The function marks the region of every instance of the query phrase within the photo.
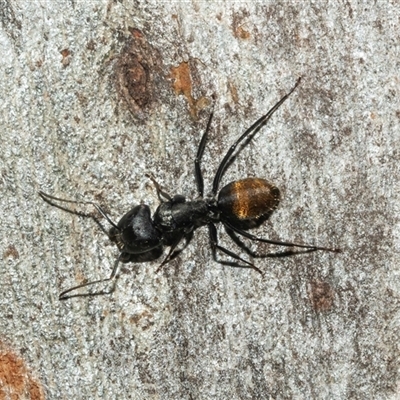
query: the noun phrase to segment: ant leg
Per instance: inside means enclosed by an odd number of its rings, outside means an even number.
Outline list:
[[[320,247],[318,246],[301,244],[281,241],[272,240],[268,239],[260,238],[245,231],[241,229],[235,227],[224,220],[223,224],[230,229],[235,232],[249,239],[266,243],[284,246],[292,247],[296,247],[314,250],[314,251],[318,250],[334,252],[338,253],[342,250],[335,248]]]
[[[47,194],[42,191],[38,191],[39,195],[41,196],[44,201],[53,206],[68,212],[79,216],[88,217],[92,217],[92,216],[81,212],[72,210],[54,203],[52,200],[54,200],[66,203],[81,204],[92,205],[111,225],[115,228],[119,230],[118,226],[112,221],[106,213],[100,206],[93,202],[89,201],[80,201],[64,199],[60,198]]]
[[[199,196],[203,198],[204,184],[202,174],[200,166],[200,162],[203,155],[206,143],[208,136],[208,134],[213,116],[213,112],[211,112],[207,125],[206,129],[204,133],[200,142],[197,154],[194,162],[195,166],[195,178],[198,190]]]
[[[214,261],[221,263],[222,262],[218,260],[216,256],[216,251],[217,249],[233,258],[242,262],[243,262],[249,266],[250,267],[246,267],[242,266],[240,267],[247,268],[251,268],[263,275],[263,272],[253,264],[245,260],[238,255],[223,247],[219,245],[218,244],[217,231],[215,226],[212,222],[208,224],[210,237]]]
[[[156,270],[156,274],[161,270],[163,266],[176,257],[183,249],[176,252],[175,251],[176,247],[178,246],[181,241],[183,236],[182,235],[178,235],[176,239],[173,242],[170,247],[170,249],[167,255]]]
[[[90,282],[83,284],[75,286],[62,292],[59,296],[59,300],[65,300],[74,297],[86,296],[93,295],[97,295],[110,294],[114,292],[115,288],[116,279],[118,278],[119,267],[119,263],[123,253],[120,254],[116,261],[111,274],[109,278]],[[89,286],[99,283],[103,282],[107,282],[109,281],[113,281],[113,285],[111,290],[107,292],[103,291],[96,293],[77,294],[73,295],[65,296],[69,293],[78,289]]]
[[[225,170],[231,158],[231,157],[237,146],[242,141],[253,132],[255,133],[264,125],[265,125],[278,108],[282,105],[293,92],[297,88],[301,81],[301,76],[297,81],[294,87],[273,106],[265,115],[260,118],[243,133],[236,142],[232,145],[228,151],[220,164],[214,179],[212,193],[215,196],[217,192],[221,177]]]
[[[164,202],[166,201],[161,198],[162,195],[167,201],[171,201],[172,199],[170,195],[161,189],[161,187],[158,183],[151,175],[147,174],[144,175],[149,178],[153,183],[155,186],[157,193],[158,199],[159,197],[160,202]]]
[[[183,251],[184,251],[191,241],[193,237],[193,231],[192,231],[187,234],[184,235],[185,243],[183,247],[179,249],[174,251],[174,252],[171,256],[168,262],[173,260],[174,259]]]
[[[245,251],[248,255],[254,258],[282,258],[301,254],[305,254],[317,251],[315,248],[299,250],[295,251],[293,250],[289,250],[262,254],[252,251],[247,245],[235,232],[231,230],[226,226],[225,227],[227,233],[235,243],[239,247]]]

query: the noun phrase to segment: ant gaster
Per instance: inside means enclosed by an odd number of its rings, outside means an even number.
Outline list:
[[[216,251],[218,250],[262,274],[261,270],[252,263],[218,244],[216,224],[221,222],[232,235],[237,234],[252,240],[282,246],[302,248],[307,252],[321,250],[339,253],[338,249],[259,238],[246,231],[250,228],[258,226],[267,219],[278,206],[280,198],[279,189],[267,180],[260,178],[247,178],[229,183],[218,192],[220,181],[225,170],[234,158],[233,154],[238,144],[247,138],[247,144],[300,84],[300,77],[294,87],[273,106],[269,111],[246,130],[230,148],[221,162],[215,175],[210,197],[203,198],[203,180],[200,163],[205,147],[213,115],[210,115],[206,129],[201,139],[194,163],[198,195],[198,199],[187,201],[183,195],[168,196],[151,176],[161,202],[152,218],[149,206],[142,204],[134,207],[115,224],[100,206],[92,202],[60,199],[40,191],[40,196],[49,203],[65,210],[81,215],[88,215],[69,210],[52,202],[52,200],[71,203],[90,204],[112,225],[108,235],[111,241],[115,242],[120,252],[109,278],[78,285],[62,292],[59,298],[64,299],[75,295],[66,295],[80,288],[102,282],[113,281],[114,285],[109,293],[115,289],[115,281],[118,276],[119,262],[128,262],[152,260],[161,257],[164,246],[169,246],[170,250],[157,271],[179,254],[177,247],[183,239],[189,242],[195,229],[204,225],[208,226],[213,256],[217,262]],[[290,251],[279,255],[297,254]],[[241,243],[235,235],[236,240]]]

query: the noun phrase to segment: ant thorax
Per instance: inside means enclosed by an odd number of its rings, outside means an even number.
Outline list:
[[[179,230],[186,231],[190,231],[196,227],[208,224],[208,209],[207,204],[203,199],[199,199],[191,201],[186,201],[185,197],[178,195],[171,200],[160,204],[155,213],[153,218],[155,227],[163,232],[170,232]]]

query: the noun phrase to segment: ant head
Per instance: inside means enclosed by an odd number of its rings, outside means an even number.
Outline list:
[[[112,227],[109,232],[109,236],[111,240],[117,243],[117,245],[122,252],[132,254],[142,254],[147,252],[162,245],[161,234],[154,226],[151,216],[149,207],[146,205],[138,205],[133,208],[121,218],[116,227]]]

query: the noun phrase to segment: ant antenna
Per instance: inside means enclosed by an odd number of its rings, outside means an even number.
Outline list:
[[[107,214],[100,206],[93,202],[89,201],[80,201],[64,199],[60,198],[47,194],[42,191],[39,191],[39,195],[41,196],[43,200],[54,206],[62,209],[69,212],[74,213],[81,216],[88,216],[88,215],[68,209],[57,204],[53,202],[53,200],[65,203],[80,204],[92,205],[113,227],[119,231],[121,229],[111,220]],[[69,289],[62,292],[59,296],[59,300],[64,300],[71,297],[79,296],[79,294],[70,296],[65,296],[69,293],[78,289],[89,286],[99,283],[114,280],[114,284],[112,290],[108,292],[102,292],[98,294],[112,293],[115,288],[115,281],[118,276],[117,274],[119,270],[119,263],[122,257],[123,253],[121,252],[116,261],[111,274],[109,278],[90,282],[75,286]]]
[[[120,229],[109,217],[106,213],[100,206],[93,202],[89,201],[79,201],[73,200],[63,199],[47,194],[42,191],[38,191],[39,195],[41,196],[43,200],[54,206],[62,209],[69,212],[78,214],[79,215],[84,215],[84,214],[77,212],[75,212],[60,206],[52,202],[51,200],[54,200],[67,203],[82,204],[88,204],[93,206],[111,225],[119,231],[120,231]]]

